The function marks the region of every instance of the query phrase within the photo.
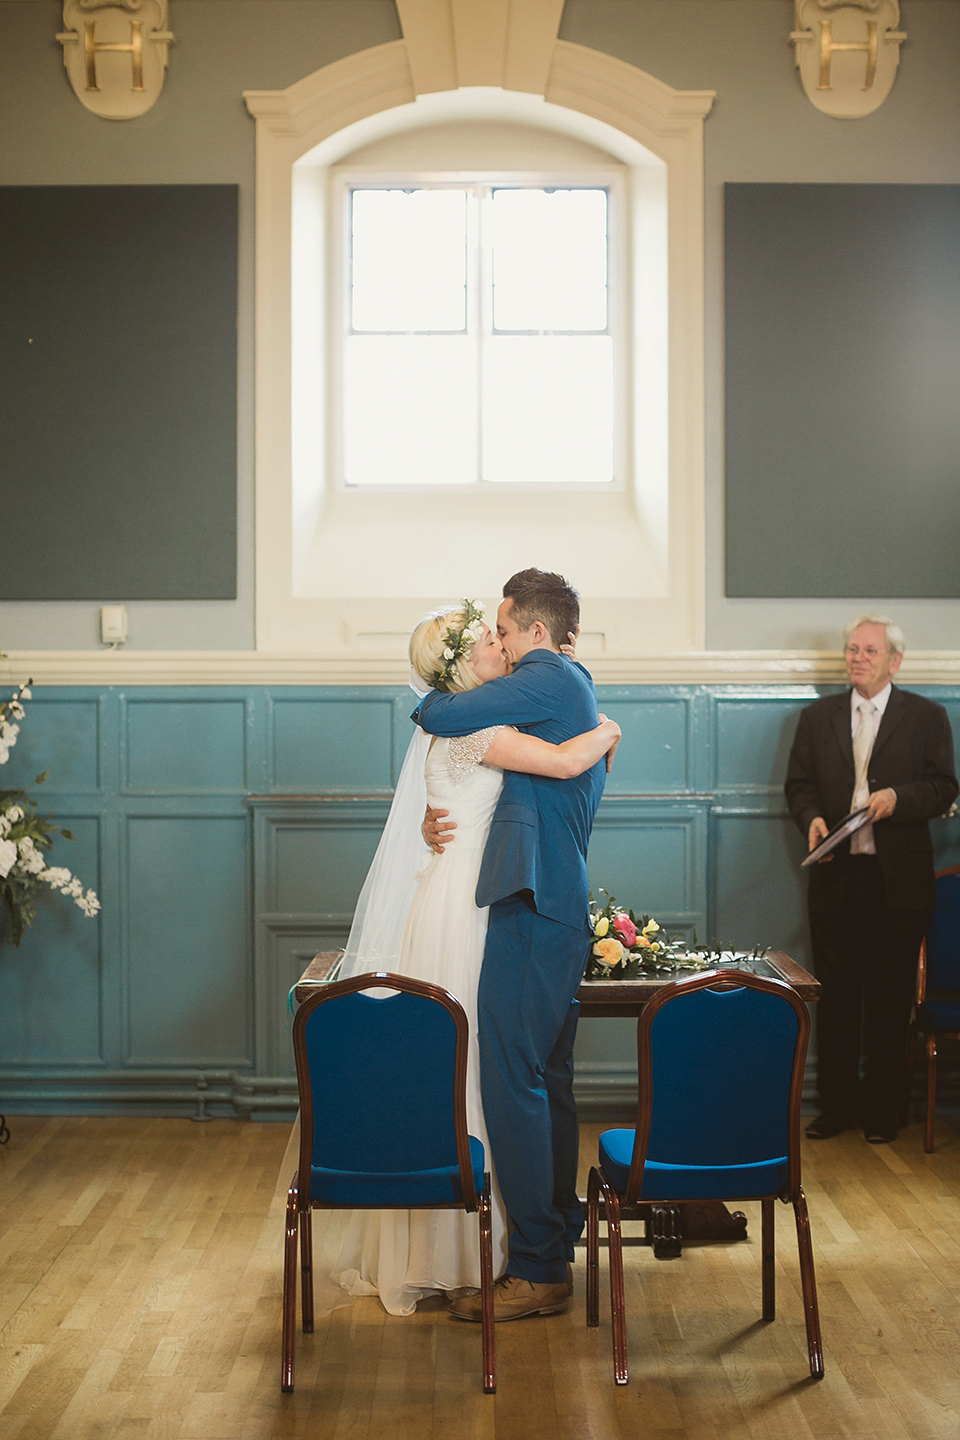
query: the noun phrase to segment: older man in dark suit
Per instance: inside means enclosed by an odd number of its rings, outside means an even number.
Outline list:
[[[933,855],[928,820],[945,812],[958,793],[950,725],[943,706],[891,684],[903,658],[904,635],[887,616],[863,615],[846,627],[844,656],[852,690],[818,700],[802,712],[790,756],[785,790],[790,810],[811,851],[849,811],[867,806],[870,822],[811,870],[808,900],[815,971],[823,989],[817,1011],[820,1114],[807,1128],[807,1136],[823,1140],[861,1123],[871,1144],[894,1140],[905,1081],[905,1057],[920,942],[929,925],[935,902]],[[860,1080],[861,1036],[864,1074]]]

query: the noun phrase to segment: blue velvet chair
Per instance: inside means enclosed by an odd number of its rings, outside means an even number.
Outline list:
[[[760,1200],[762,1220],[762,1319],[775,1318],[774,1202],[777,1197],[794,1205],[810,1366],[814,1379],[823,1377],[823,1359],[809,1222],[800,1173],[800,1106],[810,1021],[805,1005],[787,984],[743,973],[710,971],[663,986],[643,1009],[638,1024],[639,1097],[636,1129],[609,1130],[600,1136],[599,1165],[590,1170],[587,1201],[587,1325],[599,1325],[599,1199],[603,1195],[608,1235],[615,1381],[624,1385],[628,1380],[620,1207],[648,1203],[666,1205],[692,1201]]]
[[[302,1320],[304,1333],[313,1331],[312,1209],[456,1208],[478,1213],[481,1263],[483,1389],[492,1394],[496,1388],[494,1338],[490,1187],[482,1143],[467,1133],[465,1094],[469,1030],[460,1002],[439,986],[379,971],[322,987],[299,1007],[292,1029],[301,1107],[300,1163],[287,1197],[283,1279],[282,1390],[294,1390],[294,1368],[297,1248],[299,1234],[302,1277]]]
[[[927,1154],[933,1152],[936,1100],[938,1039],[960,1040],[960,866],[938,872],[936,879],[936,907],[931,926],[921,946],[918,975],[916,1029],[925,1035],[927,1070],[924,1149]],[[912,1042],[908,1073],[912,1077],[915,1042]]]

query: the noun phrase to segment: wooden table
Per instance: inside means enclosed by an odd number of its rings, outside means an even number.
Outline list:
[[[649,999],[674,978],[670,973],[620,981],[583,981],[577,993],[583,1017],[600,1018],[638,1017]],[[804,1001],[817,1001],[821,987],[814,977],[783,951],[768,951],[762,961],[746,962],[759,974],[786,981]],[[306,968],[295,988],[294,994],[298,1005],[309,997],[317,985],[325,982],[341,951],[325,951],[317,954]]]
[[[720,1201],[701,1204],[645,1205],[621,1209],[622,1219],[644,1222],[643,1237],[624,1237],[624,1243],[650,1243],[657,1259],[677,1258],[682,1252],[682,1242],[739,1241],[747,1237],[747,1221],[742,1211],[731,1212]],[[577,993],[582,1018],[627,1018],[639,1016],[647,1002],[676,976],[667,974],[617,981],[583,981]],[[821,988],[816,979],[785,952],[768,951],[761,961],[744,957],[733,963],[716,965],[718,970],[735,969],[739,965],[760,975],[786,981],[804,1001],[816,1002]],[[341,951],[317,953],[304,972],[294,991],[297,1004],[302,1003],[326,980]]]

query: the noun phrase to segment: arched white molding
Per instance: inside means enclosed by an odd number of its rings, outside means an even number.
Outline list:
[[[491,85],[543,95],[565,0],[522,0],[522,4],[504,0],[396,0],[412,75],[419,94],[455,89],[459,86]]]
[[[464,117],[472,113],[527,115],[529,122],[568,130],[614,151],[640,146],[664,166],[670,327],[662,352],[668,356],[669,422],[663,467],[669,480],[644,518],[650,534],[662,538],[663,573],[647,586],[623,585],[631,599],[619,600],[618,565],[626,577],[635,557],[617,553],[613,534],[604,585],[583,585],[584,617],[596,658],[627,661],[634,654],[702,651],[704,642],[703,431],[703,261],[702,124],[714,98],[712,92],[678,92],[635,68],[584,48],[554,40],[544,96],[468,89],[418,98],[406,42],[398,41],[338,61],[279,92],[247,92],[244,97],[257,122],[257,414],[257,646],[262,652],[313,651],[335,663],[375,655],[394,656],[413,622],[436,594],[424,556],[422,595],[364,600],[362,584],[342,598],[295,595],[292,517],[298,503],[293,486],[291,279],[295,238],[290,225],[298,162],[327,163],[404,125],[424,123],[429,114]],[[311,385],[310,366],[298,363],[297,384]],[[318,309],[321,266],[314,261]],[[314,237],[323,245],[322,224],[318,221]],[[356,553],[358,574],[365,558]]]

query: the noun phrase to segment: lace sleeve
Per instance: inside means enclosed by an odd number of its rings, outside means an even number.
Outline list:
[[[482,762],[491,743],[502,726],[492,726],[465,736],[454,738],[449,741],[448,757],[450,768],[455,778],[461,779],[468,770]]]

